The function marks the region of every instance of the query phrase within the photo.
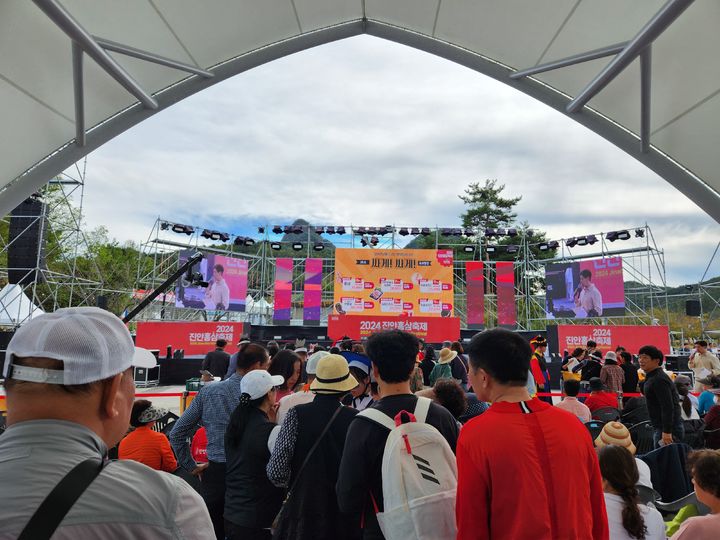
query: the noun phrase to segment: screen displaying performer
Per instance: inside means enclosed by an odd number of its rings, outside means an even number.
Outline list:
[[[584,261],[548,264],[545,269],[546,287],[546,317],[551,318],[591,318],[621,316],[625,314],[624,287],[621,257],[614,257]]]
[[[247,260],[210,253],[204,253],[204,257],[200,263],[193,267],[193,272],[201,274],[203,281],[207,282],[207,287],[189,283],[184,275],[179,279],[176,286],[176,307],[200,309],[211,311],[245,311],[247,291],[248,264]],[[180,265],[195,252],[191,250],[180,251]]]

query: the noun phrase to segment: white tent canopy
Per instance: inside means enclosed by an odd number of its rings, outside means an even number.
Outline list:
[[[262,64],[311,47],[363,33],[424,50],[497,79],[557,109],[617,145],[667,180],[720,222],[720,38],[720,3],[715,0],[644,0],[640,3],[617,0],[207,0],[35,0],[0,3],[0,139],[4,147],[0,166],[0,212],[6,213],[55,175],[100,145],[159,111],[222,80]]]
[[[27,296],[20,285],[16,284],[8,284],[0,290],[0,326],[18,326],[23,324],[33,318],[44,313],[44,311],[33,303]]]

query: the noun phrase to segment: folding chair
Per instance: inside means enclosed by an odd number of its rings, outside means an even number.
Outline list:
[[[598,420],[592,420],[584,424],[590,433],[591,437],[593,441],[599,436],[605,424],[606,423]]]
[[[601,421],[605,423],[619,420],[621,415],[619,410],[617,408],[609,407],[605,407],[598,409],[592,413],[592,419]]]
[[[649,420],[632,425],[628,428],[633,442],[636,448],[636,455],[642,455],[652,451],[654,448],[654,441],[653,436],[654,430]]]

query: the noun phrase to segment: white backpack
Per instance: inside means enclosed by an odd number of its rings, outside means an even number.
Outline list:
[[[384,451],[382,466],[382,489],[384,501],[384,512],[376,512],[380,527],[387,540],[448,540],[456,538],[455,506],[457,479],[456,459],[448,443],[436,428],[426,423],[427,416],[431,402],[429,398],[418,397],[414,415],[416,421],[397,425],[394,419],[374,408],[366,409],[358,414],[375,422],[390,430]]]

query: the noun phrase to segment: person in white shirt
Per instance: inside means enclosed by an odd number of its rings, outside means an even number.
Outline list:
[[[633,443],[628,428],[620,422],[608,422],[603,428],[600,434],[594,441],[597,448],[601,448],[608,445],[615,445],[625,447],[634,457],[636,453],[636,448]],[[649,466],[642,460],[635,458],[637,468],[639,476],[637,483],[639,485],[653,489],[651,477],[651,472]]]
[[[361,411],[368,407],[374,403],[371,393],[370,385],[371,387],[370,368],[366,363],[360,361],[354,360],[349,363],[350,372],[359,384],[352,390],[350,394],[343,399],[343,404]]]
[[[575,305],[583,310],[587,317],[598,317],[602,316],[603,308],[602,296],[600,292],[592,282],[592,274],[590,270],[585,269],[580,272],[580,285],[575,294]]]
[[[609,529],[609,537],[613,540],[631,540],[641,538],[645,540],[665,540],[665,525],[661,514],[655,509],[640,503],[638,491],[636,486],[639,476],[636,461],[626,448],[616,445],[607,445],[597,449],[605,496],[605,500]]]
[[[228,310],[230,301],[230,292],[229,287],[224,279],[224,267],[217,263],[213,268],[213,277],[206,290],[204,302],[207,310]]]
[[[701,385],[698,380],[713,375],[720,376],[720,360],[713,353],[709,351],[707,342],[703,340],[698,340],[695,344],[695,349],[691,354],[688,361],[688,367],[693,370],[695,377],[695,381],[694,392],[700,392],[703,390]]]

